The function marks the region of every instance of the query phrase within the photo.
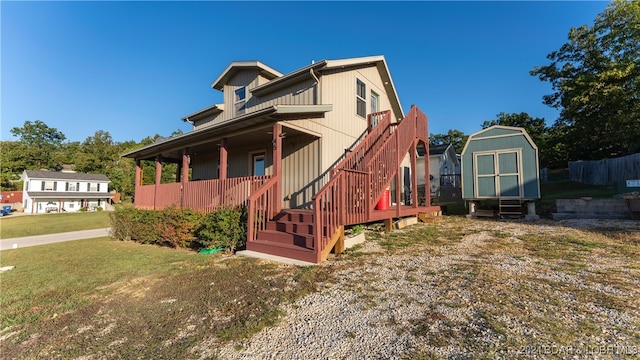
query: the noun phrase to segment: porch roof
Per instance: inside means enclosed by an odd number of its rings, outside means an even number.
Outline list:
[[[244,130],[263,124],[278,121],[280,116],[289,119],[294,115],[308,116],[314,114],[323,114],[332,110],[333,106],[329,105],[275,105],[230,119],[226,121],[212,125],[170,138],[162,140],[146,146],[127,152],[120,156],[139,159],[152,159],[155,155],[200,144],[212,142],[232,132]]]

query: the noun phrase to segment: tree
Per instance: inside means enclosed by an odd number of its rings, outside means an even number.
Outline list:
[[[29,121],[25,121],[23,127],[13,127],[10,131],[13,135],[19,137],[21,143],[25,146],[28,151],[23,154],[25,165],[25,169],[45,169],[57,171],[61,169],[60,153],[61,145],[66,138],[64,134],[55,128],[48,127],[44,122],[37,120],[33,122]]]
[[[570,29],[567,42],[560,49],[549,54],[547,58],[552,61],[549,65],[535,67],[530,73],[541,80],[550,82],[554,92],[543,97],[543,103],[561,110],[560,116],[553,125],[553,130],[559,138],[557,145],[561,145],[567,152],[566,156],[567,160],[598,159],[640,152],[640,78],[640,0],[613,0],[603,12],[597,16],[592,27],[586,25]]]
[[[461,153],[466,143],[468,136],[462,132],[454,129],[450,129],[447,134],[430,134],[429,139],[429,144],[434,146],[448,144],[453,144],[455,150],[457,154]]]
[[[92,137],[87,137],[84,142],[80,145],[79,152],[73,162],[75,171],[84,173],[105,174],[111,169],[119,158],[119,154],[118,149],[109,132],[97,130]]]

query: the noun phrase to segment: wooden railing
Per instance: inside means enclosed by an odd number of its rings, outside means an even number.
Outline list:
[[[357,144],[350,152],[332,171],[332,175],[342,169],[356,170],[363,171],[363,166],[367,164],[373,154],[379,145],[383,143],[392,133],[391,122],[391,111],[385,111],[368,115],[368,123],[375,125],[364,138],[357,143]]]
[[[172,206],[206,212],[211,212],[222,206],[228,206],[232,207],[246,205],[250,194],[265,184],[272,176],[256,176],[252,177],[244,177],[230,178],[222,180],[216,179],[187,182],[183,188],[181,183],[172,183],[140,186],[136,188],[135,206],[140,209],[159,210]]]
[[[183,202],[182,207],[202,211],[211,212],[220,207],[225,206],[229,206],[233,207],[247,205],[247,201],[250,195],[257,189],[264,185],[270,178],[270,176],[256,176],[254,177],[245,177],[229,178],[222,180],[217,179],[196,181],[187,182],[183,190]]]
[[[255,241],[259,232],[266,229],[267,222],[274,216],[277,208],[276,203],[280,199],[276,199],[276,187],[281,185],[280,184],[278,176],[274,176],[265,183],[265,184],[250,195],[248,201],[248,217],[247,242]]]
[[[365,138],[354,149],[352,153],[334,168],[331,179],[313,198],[314,218],[315,225],[314,232],[314,251],[319,262],[322,253],[334,234],[340,226],[367,222],[379,197],[389,184],[397,172],[404,155],[414,144],[416,137],[428,142],[426,116],[413,105],[410,112],[401,122],[391,124],[390,119],[390,113],[386,112],[384,116]]]

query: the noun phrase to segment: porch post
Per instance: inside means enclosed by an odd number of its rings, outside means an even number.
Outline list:
[[[413,208],[417,208],[418,204],[418,197],[417,174],[417,148],[418,139],[415,139],[411,149],[410,159],[411,163],[411,204]]]
[[[135,172],[134,195],[133,202],[135,206],[135,200],[138,194],[137,195],[139,186],[140,187],[141,183],[142,173],[141,160],[139,159],[135,159],[135,161],[136,167]]]
[[[161,182],[162,166],[162,158],[161,154],[156,156],[155,165],[155,174],[154,195],[154,211],[157,207],[155,206],[158,194],[158,188]]]
[[[430,191],[430,179],[429,156],[429,144],[425,142],[424,166],[425,170],[425,205],[423,206],[431,206]]]
[[[223,180],[227,178],[228,156],[228,149],[227,138],[222,138],[220,142],[219,157],[219,162],[220,166],[219,173],[219,180]]]
[[[396,206],[396,217],[401,217],[401,193],[404,189],[404,185],[401,181],[400,175],[402,167],[401,164],[402,162],[400,152],[400,146],[399,131],[395,131],[396,137],[396,147],[397,161],[398,167],[396,172],[395,181],[396,192],[395,196]]]
[[[273,176],[277,176],[277,183],[274,196],[275,198],[275,206],[274,211],[278,214],[282,209],[282,202],[281,189],[282,185],[281,181],[282,177],[281,175],[282,167],[282,125],[276,122],[273,126]]]
[[[189,158],[188,160],[189,152],[189,148],[187,147],[182,150],[181,176],[180,180],[181,182],[181,208],[184,208],[184,196],[186,185],[189,180],[188,178],[189,170]]]

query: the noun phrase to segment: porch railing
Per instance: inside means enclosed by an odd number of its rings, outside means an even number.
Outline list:
[[[135,204],[138,209],[159,210],[172,206],[179,208],[188,208],[198,211],[211,212],[222,206],[228,206],[232,207],[246,205],[250,194],[262,187],[272,176],[254,176],[252,177],[244,177],[230,178],[222,180],[218,179],[195,181],[188,181],[183,188],[181,183],[173,183],[139,186],[136,190]]]

